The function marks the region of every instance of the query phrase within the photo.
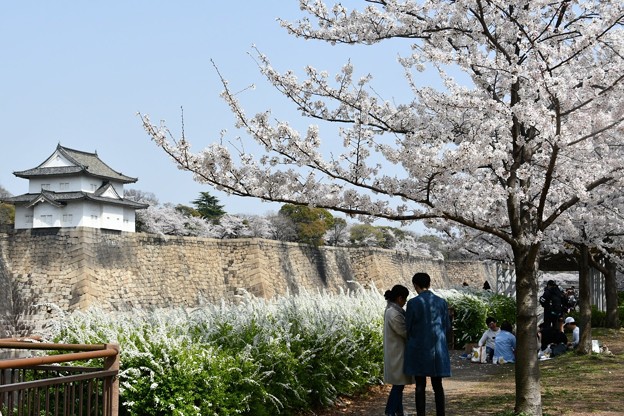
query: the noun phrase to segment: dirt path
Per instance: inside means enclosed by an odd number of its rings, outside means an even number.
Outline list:
[[[506,365],[476,364],[460,357],[463,351],[451,351],[451,359],[452,377],[444,379],[443,383],[445,391],[447,406],[447,414],[452,415],[466,414],[461,411],[463,399],[472,394],[487,394],[488,386],[484,388],[484,384],[491,385],[491,391],[496,391],[497,380],[514,373],[514,365]],[[317,412],[316,416],[380,416],[384,414],[385,406],[390,387],[389,385],[372,387],[368,393],[362,396],[351,398],[345,398],[334,408],[321,412]],[[415,413],[414,385],[405,387],[404,396],[404,411],[411,415]],[[433,392],[428,384],[427,389],[427,408],[434,415]]]

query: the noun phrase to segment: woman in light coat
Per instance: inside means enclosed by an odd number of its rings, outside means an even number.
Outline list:
[[[403,308],[407,300],[409,293],[408,289],[401,285],[395,285],[391,290],[387,290],[384,295],[387,303],[384,315],[384,328],[383,332],[384,354],[384,382],[393,385],[390,391],[385,411],[385,414],[391,416],[403,416],[403,392],[405,384],[413,384],[413,378],[404,374],[403,370],[404,364],[404,357],[407,334],[405,320],[405,312]]]

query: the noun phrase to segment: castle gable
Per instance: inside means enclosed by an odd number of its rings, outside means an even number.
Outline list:
[[[69,167],[75,167],[76,163],[72,162],[67,158],[57,149],[48,159],[38,166],[38,168],[48,168]]]
[[[100,188],[96,191],[94,195],[100,197],[115,199],[119,200],[123,199],[116,191],[114,187],[109,183],[106,183]]]

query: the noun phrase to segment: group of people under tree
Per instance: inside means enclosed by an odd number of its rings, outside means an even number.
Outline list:
[[[538,300],[544,309],[544,315],[543,322],[539,324],[538,339],[540,347],[538,353],[540,357],[554,357],[576,347],[580,339],[580,330],[573,316],[564,316],[576,307],[576,294],[573,286],[564,292],[559,287],[553,280],[549,280],[543,294]],[[485,347],[486,363],[515,363],[515,352],[516,344],[512,326],[509,322],[505,321],[499,328],[495,317],[486,317],[487,328],[478,342],[478,347]],[[565,332],[566,328],[573,334],[570,342]]]
[[[563,317],[567,314],[576,306],[576,295],[573,286],[564,293],[559,287],[554,280],[549,280],[543,294],[539,299],[540,304],[544,309],[544,317],[543,322],[539,325],[538,338],[540,342],[540,349],[542,353],[548,351],[551,357],[559,355],[568,350],[574,348],[579,344],[580,336],[580,330],[573,316]],[[567,337],[564,331],[566,327],[572,332],[572,340],[568,341]]]
[[[384,315],[384,381],[392,386],[388,398],[385,411],[386,416],[403,416],[403,392],[405,385],[415,384],[415,401],[417,416],[424,416],[426,407],[426,378],[430,377],[434,393],[436,413],[439,416],[445,414],[445,398],[442,379],[451,375],[450,358],[447,342],[447,334],[450,330],[451,324],[447,302],[430,291],[431,277],[425,273],[416,273],[411,280],[418,295],[407,301],[410,292],[405,286],[397,285],[385,292],[385,298],[388,302]],[[407,304],[406,310],[402,308]]]

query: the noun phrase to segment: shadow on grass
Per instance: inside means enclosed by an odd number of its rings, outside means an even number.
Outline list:
[[[624,408],[624,397],[621,393],[621,387],[624,383],[624,330],[612,330],[599,328],[592,331],[593,338],[598,340],[609,348],[612,354],[600,354],[580,355],[570,352],[554,359],[540,362],[543,416],[568,415],[618,415]],[[464,388],[447,396],[449,414],[462,414],[478,416],[512,416],[515,403],[515,388],[514,371],[507,371],[490,377],[478,383],[471,383]]]

